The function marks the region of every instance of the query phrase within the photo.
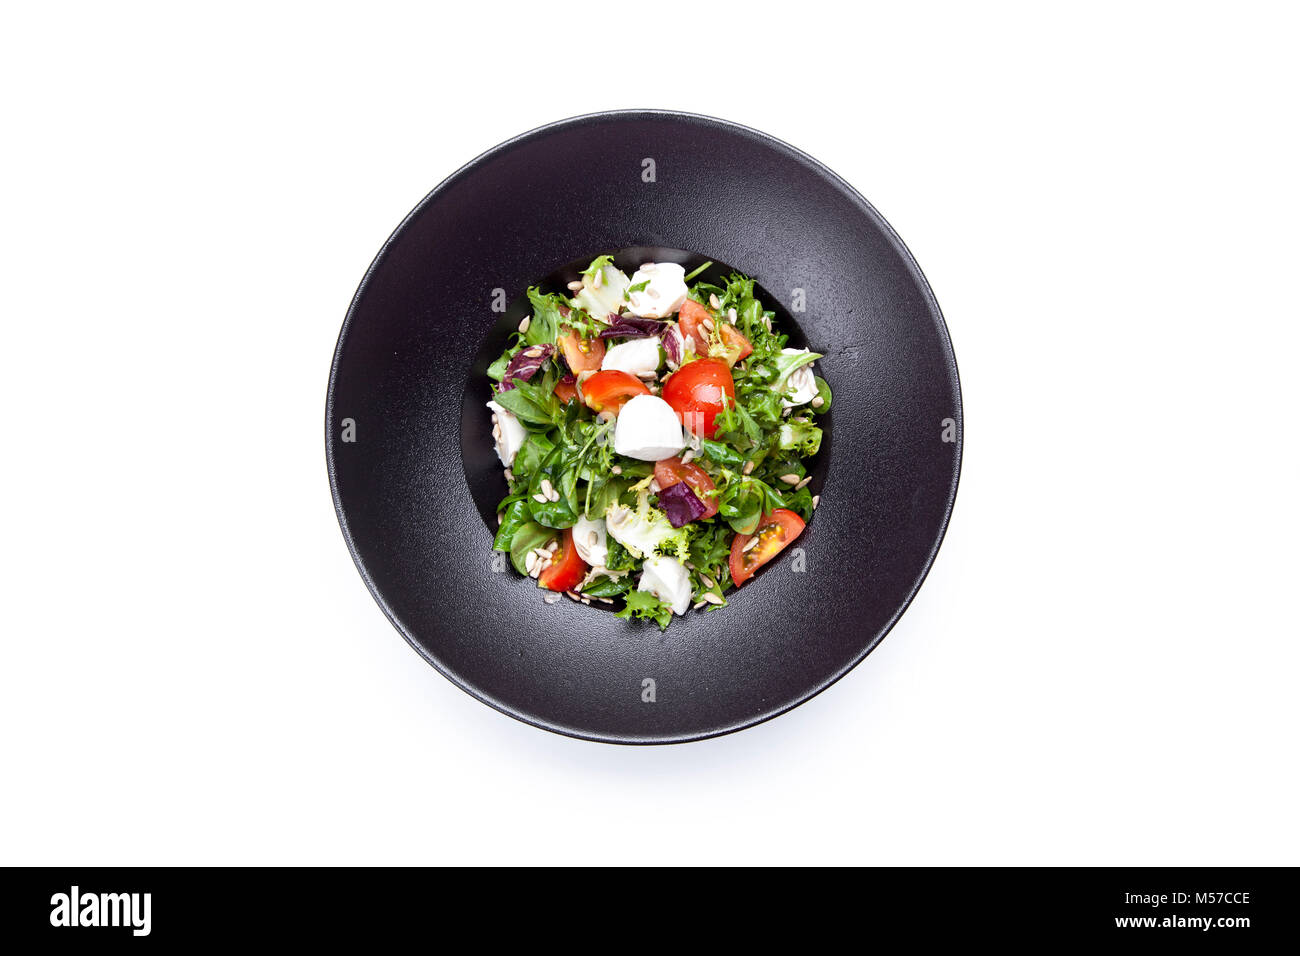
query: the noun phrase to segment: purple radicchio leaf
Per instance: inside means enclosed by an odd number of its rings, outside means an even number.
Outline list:
[[[682,338],[677,326],[671,326],[666,331],[661,340],[669,361],[674,365],[680,365],[682,354]]]
[[[611,314],[609,318],[611,325],[600,332],[600,337],[604,339],[613,338],[646,338],[660,335],[666,327],[666,323],[657,320],[630,316],[616,316]]]
[[[521,379],[525,381],[530,380],[555,350],[553,345],[547,344],[528,346],[518,352],[511,360],[507,367],[498,391],[503,392],[515,388],[514,379]]]
[[[658,492],[658,504],[664,511],[673,527],[678,528],[704,515],[708,509],[694,492],[686,481],[680,481]]]

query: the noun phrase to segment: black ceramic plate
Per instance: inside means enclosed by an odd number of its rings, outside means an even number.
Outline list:
[[[380,606],[411,645],[444,675],[481,700],[535,726],[581,737],[623,743],[679,742],[734,731],[774,716],[814,696],[862,660],[905,610],[935,558],[955,498],[961,453],[961,410],[957,369],[941,313],[917,265],[887,223],[857,192],[810,156],[754,130],[693,114],[631,110],[579,117],[534,130],[486,152],[443,182],[400,225],[364,277],[343,325],[332,367],[326,410],[328,468],[339,520],[355,561]],[[826,355],[818,364],[834,393],[828,436],[813,473],[820,506],[797,542],[715,613],[689,613],[666,630],[564,600],[548,606],[532,581],[493,566],[494,505],[505,489],[491,444],[485,366],[524,313],[517,301],[531,283],[572,278],[574,265],[616,251],[625,266],[644,256],[694,263],[712,259],[754,276],[796,340]]]

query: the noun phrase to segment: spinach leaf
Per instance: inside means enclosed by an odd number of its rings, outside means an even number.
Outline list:
[[[588,495],[586,500],[585,515],[592,520],[603,518],[610,505],[616,503],[630,483],[617,475],[607,478],[601,477],[593,479],[592,483],[588,486]]]
[[[723,443],[708,439],[700,439],[702,453],[709,459],[725,467],[738,471],[743,467],[744,457]]]
[[[553,393],[542,392],[539,386],[519,379],[515,379],[515,388],[495,395],[494,400],[503,407],[512,412],[521,422],[537,425],[551,425],[558,410],[558,402]]]
[[[614,597],[628,592],[632,585],[630,574],[616,578],[600,575],[582,589],[582,593],[594,597]]]
[[[493,546],[494,551],[508,552],[515,534],[521,526],[529,521],[529,511],[524,501],[517,499],[507,506],[503,517],[496,534]]]
[[[818,391],[818,395],[822,400],[822,404],[818,406],[810,406],[814,414],[823,414],[830,410],[832,399],[832,394],[829,385],[824,379],[819,376],[814,376]]]
[[[535,521],[550,528],[561,529],[570,527],[577,521],[576,504],[576,469],[562,467],[563,446],[556,446],[546,457],[529,479],[527,506]],[[542,480],[547,481],[553,490],[559,494],[558,500],[551,500],[542,490]]]
[[[528,520],[515,531],[510,544],[510,554],[512,565],[521,574],[527,576],[526,560],[528,553],[547,544],[555,535],[555,531]]]
[[[524,477],[532,475],[540,466],[542,461],[554,448],[554,444],[546,433],[536,432],[529,434],[520,448],[515,457],[512,470],[516,477]]]

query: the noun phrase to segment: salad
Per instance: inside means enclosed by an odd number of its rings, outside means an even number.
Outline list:
[[[607,254],[594,260],[562,295],[529,288],[531,310],[490,368],[493,440],[510,490],[499,506],[494,550],[507,553],[515,570],[536,580],[550,603],[564,595],[583,603],[622,604],[619,617],[650,619],[665,630],[676,614],[726,607],[728,590],[740,587],[800,535],[819,501],[810,493],[807,461],[817,454],[824,434],[816,419],[831,408],[831,389],[813,370],[820,353],[786,347],[787,338],[755,295],[753,279],[734,273],[721,284],[697,279],[712,263],[686,274],[681,264],[643,263],[629,278]]]

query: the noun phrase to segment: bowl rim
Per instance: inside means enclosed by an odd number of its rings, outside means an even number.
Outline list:
[[[477,700],[525,724],[563,736],[601,743],[642,746],[687,743],[724,736],[768,722],[815,698],[858,666],[889,634],[915,598],[930,573],[948,530],[961,477],[965,432],[960,375],[946,320],[924,272],[892,226],[858,190],[818,159],[776,137],[740,123],[700,113],[652,108],[626,108],[579,114],[534,127],[485,150],[453,171],[416,203],[391,232],[367,268],[349,304],[333,352],[327,387],[324,429],[327,471],[335,514],[352,560],[376,603],[399,634],[431,666],[454,685]],[[399,236],[423,210],[485,162],[533,138],[553,132],[611,121],[638,120],[664,118],[724,129],[785,155],[831,183],[881,230],[921,291],[926,308],[932,312],[953,378],[954,417],[957,427],[952,476],[939,530],[912,587],[888,621],[857,655],[803,696],[751,718],[701,732],[650,737],[644,736],[601,734],[546,721],[520,711],[475,687],[446,668],[401,624],[362,561],[345,514],[338,488],[333,438],[334,400],[336,384],[346,339],[371,280]]]

